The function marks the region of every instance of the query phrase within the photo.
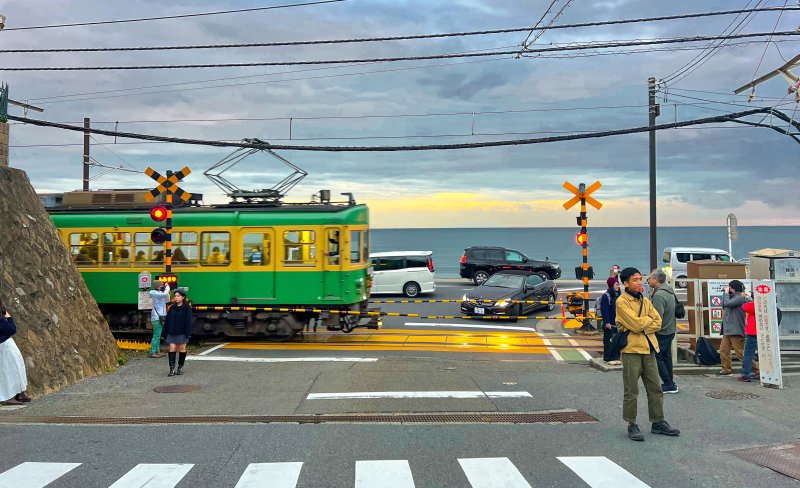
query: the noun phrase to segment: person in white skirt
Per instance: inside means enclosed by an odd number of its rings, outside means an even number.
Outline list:
[[[0,397],[0,403],[4,405],[21,405],[31,400],[24,392],[27,388],[27,378],[25,365],[21,353],[12,337],[16,332],[16,326],[8,310],[3,306],[0,310]]]

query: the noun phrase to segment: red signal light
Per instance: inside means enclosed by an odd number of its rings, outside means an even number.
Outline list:
[[[577,244],[581,246],[585,246],[588,245],[588,238],[587,234],[583,233],[580,233],[576,234],[576,240]]]
[[[153,220],[157,222],[164,221],[167,217],[167,208],[160,206],[156,206],[150,210],[150,215]]]

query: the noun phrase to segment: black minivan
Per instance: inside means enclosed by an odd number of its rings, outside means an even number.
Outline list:
[[[484,246],[473,246],[465,249],[460,265],[460,276],[471,280],[477,285],[482,284],[493,274],[499,271],[510,270],[516,270],[527,271],[539,275],[544,281],[558,279],[561,275],[560,266],[556,263],[531,259],[519,251],[502,247]]]

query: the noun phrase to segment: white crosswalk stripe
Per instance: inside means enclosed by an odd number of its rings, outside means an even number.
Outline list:
[[[266,463],[250,464],[234,488],[259,488],[268,486],[271,488],[294,488],[297,483],[303,463],[301,462],[287,462],[283,463]]]
[[[520,472],[508,458],[469,458],[465,459],[457,459],[473,488],[531,488]]]
[[[174,488],[192,468],[194,464],[138,464],[109,488]]]
[[[649,486],[606,457],[583,456],[579,457],[557,457],[559,461],[569,468],[576,476],[568,485],[595,488],[649,488]],[[532,488],[524,476],[508,457],[489,458],[459,458],[458,463],[472,488]],[[415,481],[408,460],[360,460],[355,462],[355,488],[415,488]],[[0,488],[44,488],[81,465],[76,463],[25,462],[0,474]],[[234,488],[295,488],[300,478],[304,462],[249,463]],[[118,479],[110,488],[173,488],[185,478],[194,464],[139,464]],[[447,465],[453,466],[450,461],[443,461],[439,463],[448,470]],[[220,486],[233,486],[231,482],[220,482]],[[76,471],[71,477],[80,476],[80,471]],[[90,469],[86,466],[80,469]]]
[[[558,459],[585,481],[592,488],[615,488],[619,487],[634,488],[649,488],[649,486],[612,461],[605,457],[558,457]]]
[[[41,488],[46,486],[62,476],[80,465],[80,463],[60,463],[38,462],[26,462],[0,474],[0,488],[18,488],[23,486],[29,488]]]
[[[357,461],[355,469],[355,488],[415,488],[415,486],[408,461],[404,460],[377,460],[375,461]]]

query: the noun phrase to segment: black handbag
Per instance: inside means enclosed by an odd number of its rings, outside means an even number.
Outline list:
[[[629,330],[624,330],[626,331],[618,332],[612,336],[611,343],[611,357],[616,358],[620,357],[622,349],[626,347],[628,343]]]

